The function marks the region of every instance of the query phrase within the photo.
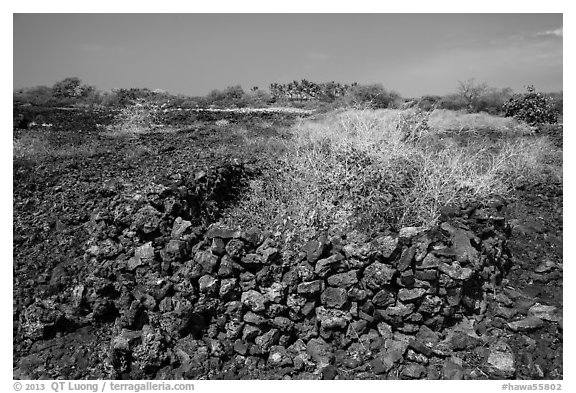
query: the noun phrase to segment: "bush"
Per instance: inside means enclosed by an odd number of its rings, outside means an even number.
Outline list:
[[[478,99],[472,109],[473,112],[486,112],[490,114],[497,115],[502,114],[504,104],[512,97],[513,93],[512,88],[506,88],[502,89],[489,89],[482,95]]]
[[[533,86],[527,86],[527,93],[514,95],[509,101],[505,103],[504,108],[506,117],[513,117],[519,120],[524,121],[530,125],[549,124],[557,123],[558,119],[558,112],[555,106],[554,100],[549,96],[545,96],[541,93],[537,92]]]
[[[450,94],[442,97],[439,103],[439,108],[444,109],[456,111],[465,109],[467,108],[467,104],[464,98],[458,94]]]
[[[441,207],[448,203],[462,204],[471,201],[481,201],[496,195],[506,196],[507,192],[522,183],[562,176],[557,150],[546,137],[513,133],[507,138],[485,138],[480,136],[471,143],[460,143],[458,133],[438,133],[433,126],[422,127],[431,114],[416,110],[344,110],[340,109],[313,120],[301,120],[282,138],[261,140],[262,152],[268,151],[266,164],[261,175],[250,183],[249,191],[230,214],[230,224],[256,225],[279,233],[287,243],[308,240],[320,231],[328,230],[345,231],[353,229],[369,234],[390,228],[395,229],[405,226],[434,224],[438,218]],[[246,143],[257,143],[247,135]],[[500,119],[507,122],[516,122],[512,119]]]
[[[237,107],[244,107],[248,106],[248,98],[246,94],[240,85],[230,86],[225,89],[221,91],[216,89],[211,91],[202,101],[203,106],[212,106],[224,108]]]
[[[380,84],[373,84],[369,85],[357,85],[351,88],[343,98],[346,105],[357,107],[361,107],[375,109],[384,109],[399,106],[401,103],[401,98],[399,94],[393,91],[389,92]]]
[[[417,104],[418,108],[424,111],[428,111],[432,110],[435,106],[439,105],[440,101],[441,101],[442,97],[438,96],[426,95],[427,96],[422,96],[419,100]]]

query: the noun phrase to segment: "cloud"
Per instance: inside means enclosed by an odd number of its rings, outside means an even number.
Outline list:
[[[548,30],[543,32],[540,32],[535,35],[539,36],[543,36],[554,37],[563,38],[563,27],[560,27],[560,28],[552,30]]]

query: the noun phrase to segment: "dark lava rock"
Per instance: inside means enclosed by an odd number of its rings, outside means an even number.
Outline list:
[[[329,245],[327,237],[321,237],[317,240],[312,240],[307,243],[303,248],[303,250],[306,254],[306,258],[308,262],[313,263],[319,260],[328,249]]]
[[[321,280],[314,280],[316,281],[306,282],[299,284],[297,288],[297,292],[300,294],[316,294],[321,293],[324,289],[324,282]]]
[[[325,259],[318,260],[315,265],[314,272],[319,276],[324,278],[330,273],[335,273],[344,271],[348,268],[348,264],[344,257],[341,254],[337,253]]]
[[[328,287],[321,295],[321,302],[326,306],[332,308],[342,308],[347,301],[347,291],[342,288],[338,288]]]
[[[335,287],[349,288],[358,282],[358,270],[350,270],[350,271],[333,275],[327,278],[328,285]]]
[[[314,338],[309,340],[306,346],[306,352],[317,365],[319,368],[323,368],[329,365],[333,362],[335,357],[333,351],[332,345],[326,343],[323,339],[319,338]]]
[[[419,364],[411,363],[412,364],[405,365],[402,369],[401,375],[403,378],[412,379],[419,379],[423,377],[426,373],[426,369],[423,365]]]
[[[379,289],[386,285],[390,284],[394,275],[396,272],[396,270],[387,265],[379,262],[376,262],[366,267],[362,281],[368,288],[375,290]]]

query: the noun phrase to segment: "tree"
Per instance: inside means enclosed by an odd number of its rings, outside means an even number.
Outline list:
[[[52,89],[54,96],[60,98],[68,98],[81,97],[83,94],[83,88],[81,85],[81,80],[76,77],[68,77],[61,81],[55,83]]]
[[[485,83],[476,83],[474,77],[463,82],[459,80],[458,94],[463,98],[466,103],[468,111],[473,112],[478,100],[488,89],[488,85]]]
[[[536,91],[534,86],[529,85],[526,93],[514,95],[504,106],[505,114],[506,117],[512,117],[524,121],[530,125],[549,124],[557,123],[558,119],[558,111],[555,107],[553,98]]]

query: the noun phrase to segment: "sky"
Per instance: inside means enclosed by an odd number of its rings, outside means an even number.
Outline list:
[[[163,89],[175,94],[204,95],[213,90],[239,84],[246,90],[254,86],[265,88],[273,82],[284,83],[296,80],[378,83],[407,97],[456,92],[459,82],[473,78],[494,87],[510,87],[519,92],[531,84],[541,91],[558,91],[563,89],[563,14],[13,14],[13,88],[50,85],[67,77],[77,76],[85,83],[101,89],[140,87]]]

